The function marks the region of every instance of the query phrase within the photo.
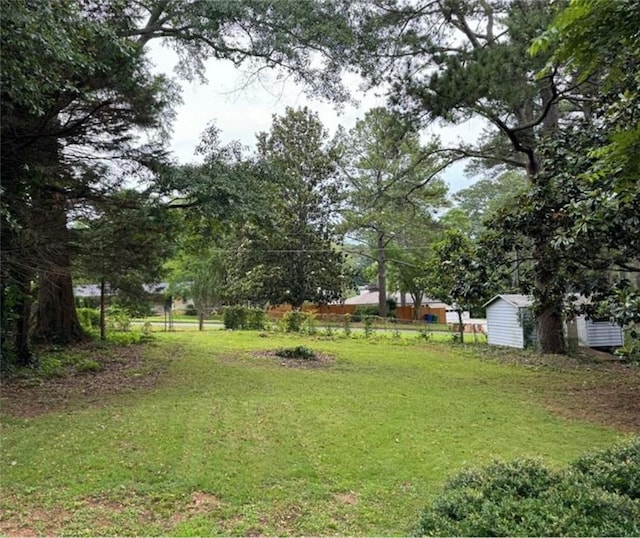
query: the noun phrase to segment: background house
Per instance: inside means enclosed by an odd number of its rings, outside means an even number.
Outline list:
[[[148,297],[149,306],[154,313],[159,314],[163,313],[167,298],[168,287],[168,283],[157,283],[155,284],[145,284],[143,288]],[[77,305],[93,307],[95,308],[99,306],[100,298],[100,284],[84,284],[74,286],[74,295]],[[187,305],[182,299],[174,296],[172,299],[172,306],[173,310],[184,310]],[[107,286],[105,293],[106,297],[111,297],[117,293]]]
[[[412,302],[409,298],[410,305],[401,306],[401,294],[398,292],[389,292],[386,299],[395,301],[396,305],[396,318],[403,320],[414,320],[412,319],[424,320],[426,315],[438,317],[431,320],[435,322],[442,323],[447,323],[447,310],[452,307],[439,301],[426,297],[423,298],[419,311],[416,313]],[[344,301],[344,305],[359,306],[377,306],[379,303],[379,291],[374,290],[370,291],[363,291],[359,295],[349,298]],[[457,323],[457,314],[455,320]]]

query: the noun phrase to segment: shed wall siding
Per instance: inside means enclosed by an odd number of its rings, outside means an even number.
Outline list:
[[[589,347],[606,347],[619,346],[623,345],[623,333],[621,327],[606,321],[599,321],[595,322],[584,317],[578,318],[578,332],[579,342],[583,345]]]
[[[499,345],[520,348],[524,348],[524,343],[523,330],[519,321],[517,308],[503,300],[497,299],[486,308],[488,344],[493,345]]]

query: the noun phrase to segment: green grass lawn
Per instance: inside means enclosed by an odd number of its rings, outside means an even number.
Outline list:
[[[0,532],[70,535],[403,535],[410,532],[422,507],[452,473],[467,465],[520,456],[541,456],[554,465],[564,464],[584,452],[609,446],[625,435],[612,428],[555,416],[544,405],[545,390],[592,381],[598,372],[533,369],[476,359],[472,350],[434,342],[351,339],[328,340],[244,332],[213,331],[159,333],[146,350],[147,365],[163,364],[163,372],[154,386],[97,397],[90,393],[62,407],[32,418],[2,417],[2,487]],[[255,352],[302,344],[332,357],[333,363],[313,368],[294,367]]]

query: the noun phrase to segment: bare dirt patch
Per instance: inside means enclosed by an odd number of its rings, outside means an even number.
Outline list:
[[[223,503],[216,495],[201,491],[195,491],[191,494],[190,503],[185,507],[183,507],[172,515],[170,519],[171,526],[174,526],[180,523],[195,515],[205,515],[210,513],[223,507]]]
[[[334,494],[335,500],[344,505],[356,505],[358,502],[358,495],[351,491],[342,493]]]
[[[212,494],[200,491],[196,491],[192,493],[190,510],[196,513],[207,513],[220,507],[222,503],[218,497]]]
[[[6,507],[20,507],[15,509],[5,509],[0,517],[0,535],[10,537],[53,536],[57,534],[57,530],[64,527],[72,518],[72,513],[65,509],[61,508],[46,509],[42,507],[25,507],[25,504],[15,501],[15,496],[9,495],[3,500]]]
[[[640,367],[624,363],[612,354],[590,349],[581,348],[570,356],[558,355],[544,355],[528,350],[515,350],[499,348],[488,348],[483,353],[482,358],[544,371],[549,369],[568,375],[561,375],[553,382],[546,382],[536,389],[536,399],[540,399],[545,407],[558,415],[568,418],[588,421],[630,432],[640,432]]]
[[[556,392],[551,394],[545,406],[564,417],[590,421],[630,432],[640,432],[640,373],[637,368],[621,365],[612,365],[602,370],[602,375],[594,379],[566,385]]]
[[[168,361],[156,361],[152,363],[144,357],[145,345],[115,345],[103,346],[88,342],[80,344],[64,351],[82,354],[85,358],[96,362],[100,366],[94,371],[75,373],[67,373],[62,377],[39,378],[35,377],[16,377],[2,380],[0,396],[2,412],[20,418],[34,417],[50,411],[59,410],[78,402],[85,404],[98,404],[105,395],[122,393],[155,386],[161,373],[167,367]]]

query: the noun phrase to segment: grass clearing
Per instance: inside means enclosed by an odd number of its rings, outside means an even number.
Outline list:
[[[424,505],[450,475],[466,465],[519,456],[540,456],[559,466],[587,451],[608,446],[628,435],[613,427],[564,417],[550,411],[563,391],[602,379],[602,372],[589,369],[531,368],[476,358],[473,348],[431,342],[420,343],[416,338],[332,339],[228,331],[204,332],[157,333],[156,341],[144,348],[149,372],[157,362],[164,365],[155,383],[141,388],[76,397],[46,413],[25,419],[4,414],[2,437],[2,490],[0,529],[4,534],[113,535],[301,535],[305,534],[396,535],[409,533]],[[318,368],[291,367],[282,359],[264,353],[301,344],[332,359]]]

